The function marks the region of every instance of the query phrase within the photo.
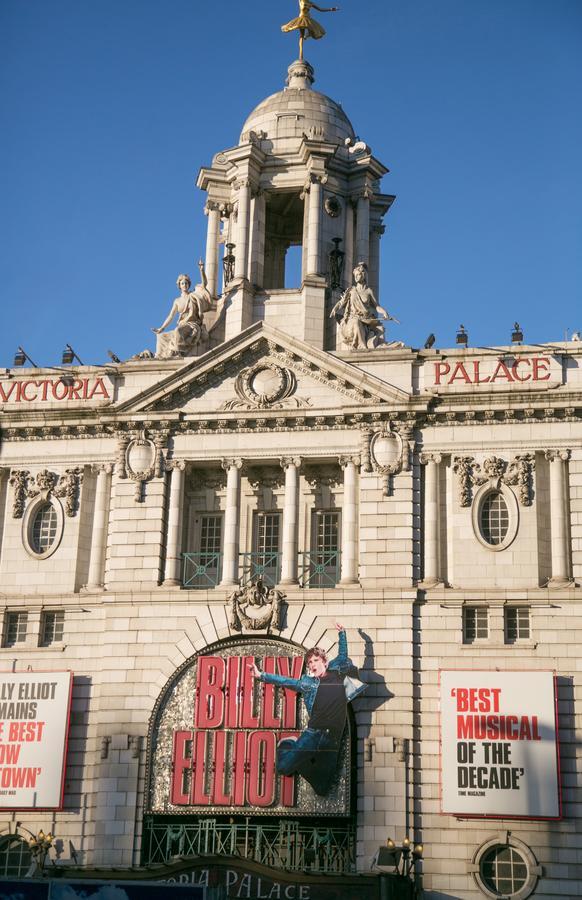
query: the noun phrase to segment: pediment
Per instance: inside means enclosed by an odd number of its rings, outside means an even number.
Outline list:
[[[348,363],[285,334],[265,323],[257,323],[232,340],[208,352],[116,407],[116,411],[130,414],[175,411],[195,414],[200,413],[243,410],[319,409],[345,407],[376,406],[381,403],[402,405],[410,399],[406,392],[375,377]]]

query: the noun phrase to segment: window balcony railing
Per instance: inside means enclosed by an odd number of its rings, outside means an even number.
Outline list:
[[[261,579],[265,585],[269,587],[274,587],[279,583],[281,575],[281,560],[282,554],[279,552],[247,552],[239,554],[242,566],[241,586]]]
[[[306,823],[290,820],[257,823],[244,819],[227,823],[201,817],[198,821],[181,824],[172,824],[147,819],[144,823],[143,864],[148,865],[169,862],[177,856],[218,856],[237,857],[288,871],[343,874],[355,871],[355,829],[350,825],[313,826]]]
[[[222,553],[183,553],[183,585],[185,588],[198,589],[208,589],[216,587],[220,582],[222,575]]]
[[[318,588],[335,587],[340,580],[340,550],[326,552],[316,551],[300,553],[299,585],[303,588]]]
[[[299,586],[303,588],[334,588],[340,580],[340,550],[326,552],[315,551],[299,553]],[[222,577],[222,553],[195,553],[187,552],[183,555],[183,587],[190,589],[211,589],[218,586]],[[241,574],[240,579],[241,586],[260,580],[268,587],[273,587],[280,583],[282,554],[278,552],[269,553],[253,552],[239,553]]]

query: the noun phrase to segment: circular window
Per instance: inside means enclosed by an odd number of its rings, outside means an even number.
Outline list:
[[[21,878],[25,876],[29,870],[32,862],[32,856],[28,844],[23,839],[16,835],[11,835],[0,838],[0,872],[1,876],[11,878],[9,877]]]
[[[472,511],[473,529],[478,540],[489,550],[498,551],[506,549],[516,537],[519,520],[519,509],[516,497],[510,489],[504,485],[493,488],[489,485],[483,485],[475,496]]]
[[[32,503],[26,511],[23,521],[23,541],[25,548],[30,555],[38,559],[43,559],[49,557],[57,550],[63,534],[64,520],[62,506],[56,498],[46,499],[38,499],[36,503]]]
[[[522,842],[509,836],[505,843],[501,843],[499,838],[493,839],[480,847],[473,860],[475,864],[474,878],[482,893],[491,898],[511,898],[511,900],[525,900],[535,889],[541,870],[530,848]]]

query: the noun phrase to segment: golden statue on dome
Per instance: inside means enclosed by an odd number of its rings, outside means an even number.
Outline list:
[[[280,27],[283,32],[290,32],[294,30],[298,30],[300,35],[299,40],[299,59],[303,61],[303,44],[304,40],[310,37],[317,40],[322,38],[326,33],[324,28],[314,19],[310,16],[310,11],[313,7],[320,12],[329,12],[338,11],[339,7],[324,8],[317,5],[309,0],[299,0],[299,16]]]

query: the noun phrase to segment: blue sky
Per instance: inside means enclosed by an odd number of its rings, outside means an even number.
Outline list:
[[[71,343],[85,363],[105,361],[107,347],[123,358],[154,344],[150,327],[161,323],[176,292],[174,279],[182,270],[192,273],[205,245],[204,195],[194,186],[196,174],[220,150],[235,145],[247,114],[265,96],[282,88],[288,64],[297,56],[296,36],[281,34],[280,25],[297,15],[297,0],[207,3],[176,0],[0,0],[0,283],[2,295],[0,366],[10,366],[18,343],[41,365],[58,364],[64,343]],[[382,242],[381,303],[403,322],[390,335],[418,347],[432,330],[440,347],[452,346],[458,324],[464,322],[473,346],[506,344],[516,318],[530,341],[563,340],[565,330],[582,329],[582,110],[582,1],[571,0],[340,0],[341,12],[315,15],[329,32],[323,41],[306,43],[306,56],[316,69],[316,88],[342,103],[358,134],[390,169],[383,190],[397,195]]]

